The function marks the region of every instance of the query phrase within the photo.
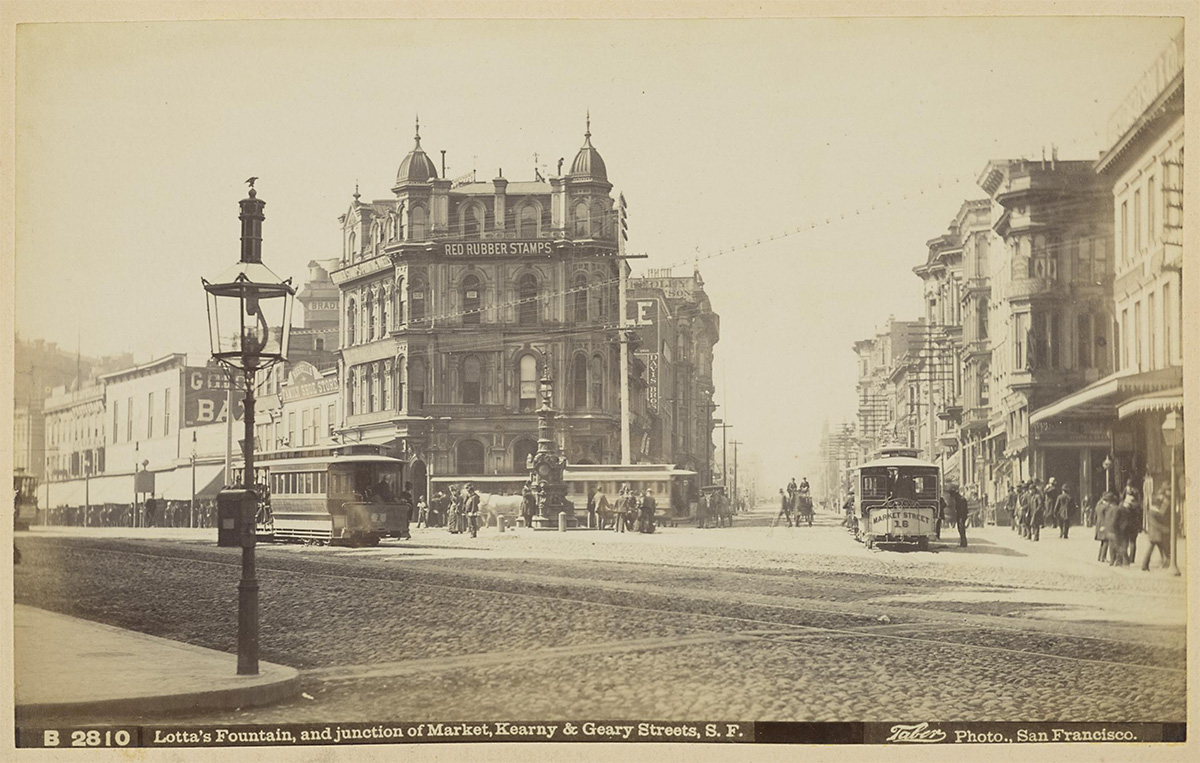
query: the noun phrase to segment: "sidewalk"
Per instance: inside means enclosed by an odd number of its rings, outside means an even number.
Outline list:
[[[129,717],[195,709],[225,709],[267,704],[290,697],[299,691],[299,673],[292,668],[261,662],[258,676],[236,675],[236,656],[17,604],[14,608],[14,654],[17,721],[75,715]]]

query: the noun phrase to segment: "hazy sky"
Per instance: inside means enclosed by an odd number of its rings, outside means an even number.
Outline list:
[[[1149,18],[993,19],[702,20],[698,21],[353,21],[132,23],[24,25],[18,29],[16,327],[22,338],[43,338],[94,356],[132,350],[139,362],[180,350],[207,355],[205,304],[199,278],[215,276],[238,259],[238,206],[251,174],[265,202],[264,260],[277,274],[303,280],[308,261],[339,256],[339,225],[357,181],[365,198],[388,199],[398,165],[412,146],[414,113],[420,114],[423,145],[434,158],[445,148],[451,177],[477,169],[480,178],[532,179],[536,151],[547,175],[581,146],[585,109],[611,181],[630,203],[630,249],[651,255],[634,268],[678,266],[677,275],[689,273],[696,256],[723,330],[717,349],[717,400],[746,452],[758,452],[768,479],[783,480],[798,470],[793,458],[816,447],[822,420],[854,417],[854,343],[889,317],[914,318],[921,312],[920,281],[910,270],[926,258],[925,241],[943,233],[964,199],[983,196],[974,181],[988,158],[1036,157],[1055,143],[1062,159],[1095,158],[1105,145],[1105,121],[1182,22]],[[761,239],[765,243],[708,259],[715,251]],[[804,231],[769,243],[767,237],[799,228]]]

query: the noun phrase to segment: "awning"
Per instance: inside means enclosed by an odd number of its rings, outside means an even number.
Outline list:
[[[192,497],[192,466],[180,466],[171,472],[165,472],[158,475],[158,497],[176,501],[190,501]],[[197,498],[214,496],[223,486],[224,464],[197,464],[195,468],[195,485]]]
[[[1181,386],[1157,392],[1132,398],[1121,404],[1118,408],[1118,418],[1122,420],[1142,413],[1172,411],[1183,412],[1183,390]]]
[[[1031,424],[1058,418],[1103,418],[1117,415],[1117,405],[1131,396],[1182,386],[1182,367],[1169,367],[1147,372],[1123,371],[1103,378],[1032,413],[1029,420]]]
[[[83,480],[73,480],[71,481],[47,482],[43,492],[43,496],[46,505],[42,508],[50,508],[83,506],[85,502],[85,489]]]

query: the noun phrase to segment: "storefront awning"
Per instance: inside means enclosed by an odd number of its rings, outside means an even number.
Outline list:
[[[192,497],[192,469],[190,465],[180,467],[170,472],[158,474],[158,497],[176,501],[189,501]],[[224,464],[198,464],[195,468],[195,486],[197,498],[210,497],[223,488]]]
[[[1117,407],[1122,401],[1134,396],[1182,386],[1182,367],[1170,367],[1142,373],[1127,371],[1116,373],[1095,382],[1032,413],[1029,420],[1031,424],[1062,418],[1096,418],[1113,417],[1117,415]]]
[[[1183,390],[1181,386],[1158,392],[1134,397],[1121,404],[1118,408],[1118,418],[1122,420],[1143,413],[1172,411],[1183,412]]]

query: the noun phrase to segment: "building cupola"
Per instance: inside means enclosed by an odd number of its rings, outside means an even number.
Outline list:
[[[416,124],[415,146],[413,150],[404,158],[398,169],[396,185],[401,186],[413,183],[427,183],[438,178],[438,174],[433,161],[421,148],[418,117]]]
[[[592,145],[590,139],[590,110],[587,116],[587,124],[584,144],[576,155],[571,168],[570,175],[580,177],[585,177],[607,181],[606,168],[603,160],[599,153]]]

